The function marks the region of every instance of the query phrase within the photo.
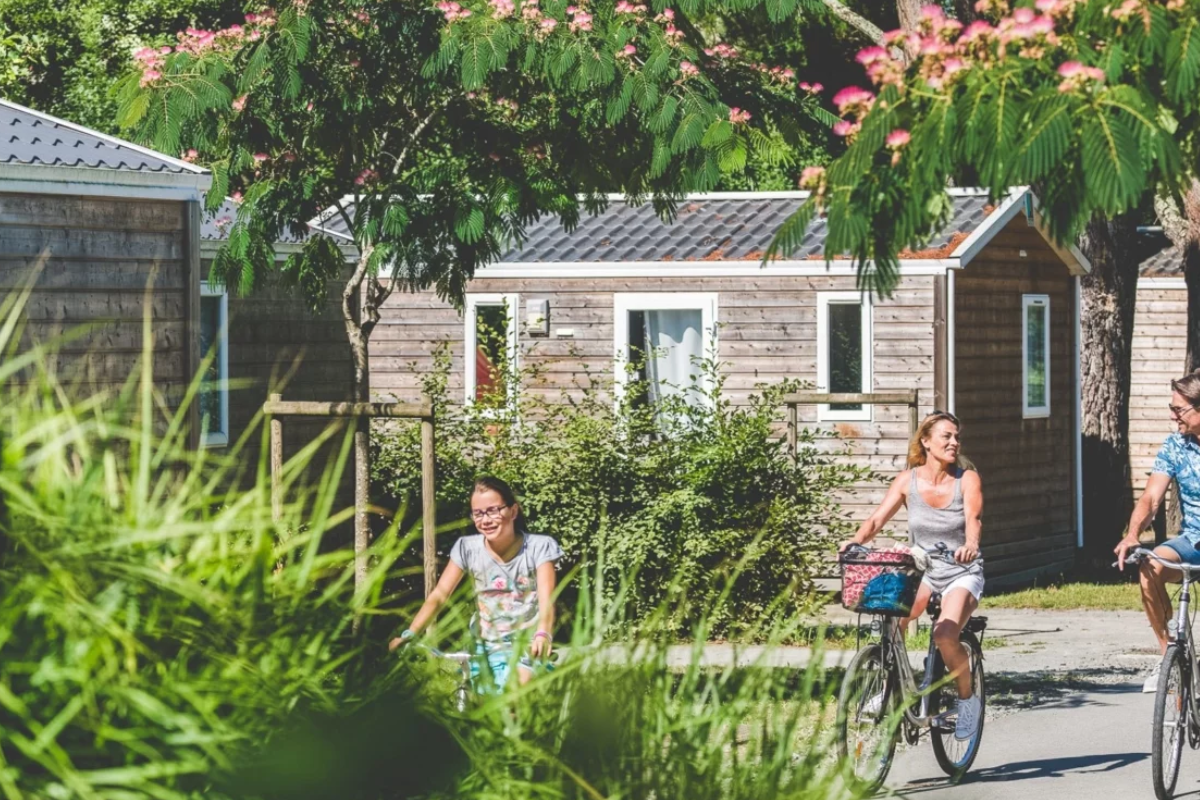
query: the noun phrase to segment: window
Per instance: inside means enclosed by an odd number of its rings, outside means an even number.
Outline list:
[[[870,296],[859,292],[823,292],[817,294],[817,391],[825,393],[869,393],[872,389],[872,316]],[[830,404],[818,406],[818,418],[822,421],[869,421],[873,410],[870,405],[858,404]]]
[[[518,296],[510,294],[483,294],[467,296],[465,342],[465,402],[498,409],[512,406],[516,398],[515,374],[517,367],[518,345],[517,311]]]
[[[1050,412],[1050,351],[1049,347],[1050,301],[1048,295],[1024,295],[1022,299],[1023,359],[1022,379],[1023,391],[1023,414],[1025,418],[1048,417]]]
[[[645,396],[634,398],[635,403],[656,404],[668,397],[685,394],[687,402],[697,404],[704,402],[704,397],[695,391],[706,392],[711,389],[710,380],[702,373],[703,362],[715,359],[714,339],[718,295],[711,293],[653,293],[649,294],[614,294],[614,337],[617,356],[616,371],[616,389],[620,400],[632,380],[646,386]]]
[[[199,410],[202,421],[202,428],[206,431],[205,446],[221,446],[229,443],[228,319],[228,296],[223,287],[216,287],[201,283],[199,344],[201,359],[210,358],[206,365],[199,393]]]

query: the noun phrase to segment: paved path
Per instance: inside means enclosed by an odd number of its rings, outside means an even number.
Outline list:
[[[1149,748],[1153,696],[1140,694],[1140,684],[1126,683],[1107,687],[1095,686],[1083,691],[1065,691],[1059,699],[1041,704],[1029,710],[987,721],[982,748],[971,773],[959,786],[948,786],[926,741],[899,754],[888,784],[899,797],[964,800],[997,800],[1043,798],[1058,800],[1131,800],[1153,796]],[[1200,798],[1200,753],[1185,748],[1177,797]]]

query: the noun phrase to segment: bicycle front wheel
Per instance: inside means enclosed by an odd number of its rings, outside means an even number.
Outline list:
[[[1178,777],[1183,745],[1186,738],[1190,703],[1190,683],[1185,660],[1185,653],[1176,645],[1171,645],[1164,655],[1160,670],[1155,703],[1152,737],[1152,764],[1155,795],[1160,800],[1168,800],[1173,796]]]
[[[980,699],[979,721],[974,735],[966,740],[957,739],[953,727],[936,727],[932,729],[931,742],[939,767],[956,783],[970,768],[977,755],[983,731],[986,702],[982,651],[980,643],[972,633],[964,632],[960,636],[960,642],[968,652],[973,694]],[[958,695],[954,681],[949,681],[938,689],[938,706],[943,712],[955,709]]]
[[[851,661],[844,676],[839,695],[836,723],[838,751],[849,780],[861,794],[872,794],[881,786],[891,768],[899,732],[897,709],[900,704],[895,681],[887,669],[882,647],[874,643],[859,651]]]

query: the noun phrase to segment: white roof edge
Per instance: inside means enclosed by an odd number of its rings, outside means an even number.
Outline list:
[[[670,267],[706,266],[717,267],[721,265],[742,268],[749,266],[768,268],[775,266],[796,267],[802,265],[819,266],[823,268],[829,265],[852,265],[851,259],[838,259],[827,261],[823,259],[781,259],[765,262],[760,259],[745,260],[729,259],[707,261],[703,259],[685,260],[612,261],[525,262],[493,262],[479,269],[488,269],[500,267],[543,270],[585,268],[598,269],[609,268]],[[959,260],[952,257],[941,259],[901,259],[901,264],[907,266],[954,268],[961,266]]]
[[[1010,191],[1007,198],[977,227],[956,247],[951,256],[959,259],[963,266],[967,265],[1009,221],[1022,211],[1021,201],[1028,192],[1028,187],[1020,187]]]
[[[205,194],[211,187],[212,175],[206,171],[184,173],[143,170],[124,170],[105,168],[0,163],[0,184],[9,182],[30,185],[73,185],[94,187],[90,194],[98,194],[94,189],[101,187],[113,187],[112,195],[120,197],[137,195],[129,190],[135,187],[150,190],[160,188],[184,188]]]
[[[33,115],[78,132],[99,138],[115,146],[125,147],[140,153],[172,164],[186,171],[196,174],[208,174],[210,170],[154,150],[51,115],[22,105],[0,97],[0,106],[6,106]]]

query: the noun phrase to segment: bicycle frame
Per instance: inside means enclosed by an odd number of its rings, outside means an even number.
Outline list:
[[[931,635],[926,659],[924,674],[919,685],[909,659],[901,617],[889,617],[883,627],[881,643],[884,653],[885,666],[893,667],[900,680],[899,690],[904,703],[904,717],[910,724],[919,728],[931,728],[938,718],[929,711],[930,692],[938,662],[941,656]],[[919,695],[919,703],[911,703],[912,698]]]

